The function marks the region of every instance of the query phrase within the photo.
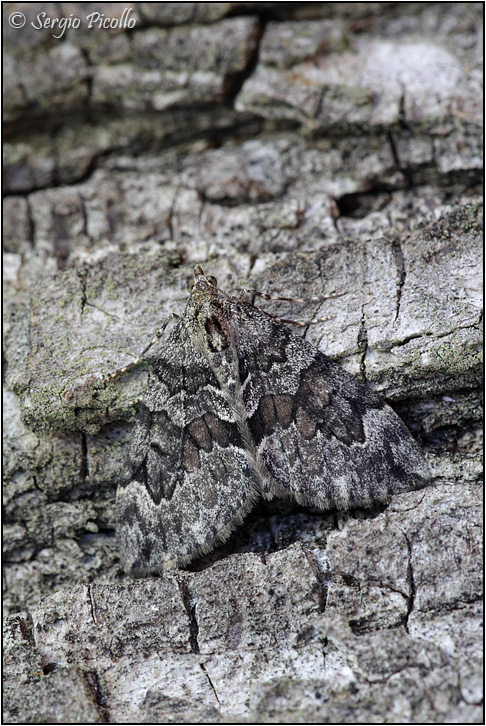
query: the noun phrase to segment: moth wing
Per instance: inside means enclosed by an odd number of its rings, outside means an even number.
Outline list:
[[[392,494],[423,487],[428,483],[428,470],[419,448],[405,425],[381,397],[369,390],[363,382],[348,373],[302,338],[294,334],[290,329],[251,305],[241,303],[234,312],[234,334],[238,357],[241,390],[249,428],[256,447],[269,475],[262,494],[267,497],[289,495],[299,502],[325,509],[343,509],[388,501]]]
[[[216,380],[205,358],[195,349],[193,340],[180,323],[168,338],[163,356],[155,363],[132,434],[125,474],[117,492],[117,529],[120,547],[126,570],[136,574],[160,571],[187,563],[196,557],[209,551],[219,542],[223,541],[240,522],[258,497],[258,488],[238,418]]]

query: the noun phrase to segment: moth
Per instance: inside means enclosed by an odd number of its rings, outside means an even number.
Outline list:
[[[280,321],[244,300],[231,296],[219,288],[215,278],[196,265],[186,309],[168,337],[162,354],[154,364],[131,437],[123,478],[117,492],[117,532],[125,570],[140,575],[185,565],[226,540],[260,498],[288,497],[301,504],[327,510],[342,510],[388,502],[392,494],[424,487],[429,477],[422,453],[406,427],[384,400]]]

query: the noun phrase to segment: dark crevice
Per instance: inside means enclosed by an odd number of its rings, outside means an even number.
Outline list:
[[[82,318],[85,308],[87,303],[86,286],[87,275],[88,273],[87,268],[83,265],[78,272],[78,276],[80,280],[81,293],[80,308],[80,312]]]
[[[72,127],[76,124],[88,122],[85,108],[79,105],[73,106],[68,110],[57,108],[55,115],[48,112],[41,112],[36,108],[32,107],[22,108],[22,115],[8,121],[3,125],[4,137],[7,141],[16,140],[22,140],[27,141],[29,135],[37,136],[39,133],[48,135],[52,139],[58,136],[61,131],[66,127]]]
[[[359,636],[365,635],[371,632],[375,629],[370,622],[370,618],[366,615],[365,617],[356,619],[351,619],[348,623],[350,628],[354,635]]]
[[[408,634],[409,630],[408,625],[409,618],[412,612],[413,611],[416,593],[416,588],[412,563],[412,548],[411,543],[408,537],[404,535],[407,546],[408,555],[407,574],[407,580],[409,587],[409,594],[407,600],[407,611],[401,620]]]
[[[93,595],[91,585],[88,585],[88,597],[90,605],[91,615],[93,622],[96,626],[98,626],[98,622],[96,614],[96,606]]]
[[[211,688],[218,703],[218,705],[221,705],[220,702],[217,692],[211,679],[204,665],[205,664],[199,663],[201,669],[205,675],[209,683]]]
[[[405,345],[411,341],[411,340],[419,338],[432,337],[437,340],[447,337],[459,331],[475,329],[480,325],[482,321],[480,316],[477,321],[470,325],[460,326],[442,333],[437,333],[429,331],[424,331],[407,336],[403,339],[389,341],[387,345],[382,345],[379,349],[383,351],[391,350],[396,347],[400,347]]]
[[[89,690],[92,695],[94,703],[102,723],[109,723],[111,719],[110,718],[107,695],[96,670],[92,668],[92,670],[82,672]]]
[[[188,616],[190,631],[190,640],[191,652],[198,654],[200,651],[198,641],[199,628],[196,613],[196,605],[190,592],[185,579],[179,579],[178,584],[184,606]]]
[[[405,165],[401,162],[395,138],[392,131],[389,131],[387,134],[392,156],[397,169],[403,176],[405,181],[405,185],[407,189],[413,188],[415,185],[412,171],[410,167]]]
[[[251,204],[255,205],[257,204],[274,202],[277,199],[285,197],[290,182],[288,182],[278,194],[270,194],[268,193],[259,195],[257,199],[252,198],[250,188],[247,193],[241,193],[238,197],[228,196],[213,197],[209,196],[202,190],[196,190],[201,199],[203,205],[208,205],[215,204],[221,207],[230,208],[236,208],[242,205]],[[277,236],[277,232],[275,232],[275,236]]]
[[[82,218],[83,220],[83,227],[82,234],[84,234],[89,241],[93,244],[94,241],[89,232],[88,219],[88,214],[84,197],[81,193],[77,193],[80,201]]]
[[[360,373],[363,380],[365,381],[367,380],[366,369],[366,358],[368,347],[368,337],[366,325],[366,318],[365,314],[364,305],[362,306],[362,312],[358,334],[357,346],[360,354]]]
[[[399,101],[398,121],[400,129],[404,132],[404,134],[412,135],[413,131],[411,126],[407,118],[406,109],[406,105],[405,90],[403,90],[402,94]]]
[[[193,123],[185,123],[196,116],[210,115],[219,118],[226,103],[196,104],[192,106],[173,109],[174,113],[179,112],[180,122],[174,121],[174,131],[165,135],[162,139],[154,139],[150,133],[142,130],[128,141],[134,155],[140,157],[146,154],[162,153],[169,148],[203,140],[214,148],[220,147],[228,140],[237,140],[254,139],[265,130],[265,121],[252,114],[240,114],[236,117],[228,119],[228,123],[221,127],[216,123],[195,132]],[[119,154],[125,151],[125,148],[114,145],[93,154],[84,168],[70,171],[69,179],[65,179],[66,173],[62,170],[62,179],[57,165],[48,181],[39,184],[33,183],[28,186],[5,188],[4,197],[24,195],[57,187],[64,184],[75,185],[90,181],[95,171],[102,166],[104,160],[116,159]],[[114,107],[94,109],[91,118],[86,118],[86,114],[65,120],[65,127],[76,128],[85,127],[85,133],[90,133],[90,128],[103,128],[108,117],[109,121],[115,113],[120,118],[120,110]],[[36,119],[40,133],[48,133],[53,140],[63,128],[59,123],[55,129],[46,122],[46,129],[42,127],[41,120]],[[13,143],[20,141],[25,142],[25,134],[32,131],[30,126],[21,131],[18,124],[9,141]],[[283,130],[299,127],[297,123],[291,125],[286,121],[282,126]],[[122,115],[129,126],[132,117],[127,113]],[[52,155],[57,164],[57,152],[53,148]],[[147,112],[144,117],[147,121],[151,113]],[[160,113],[156,116],[160,123]]]
[[[391,196],[399,187],[394,186],[387,184],[377,184],[366,191],[344,194],[340,197],[336,197],[334,200],[336,207],[335,216],[342,217],[347,217],[355,219],[360,219],[365,217],[372,212],[380,211],[388,206],[390,202]]]
[[[259,60],[260,48],[261,40],[265,30],[266,21],[261,19],[256,22],[255,31],[254,47],[250,52],[246,61],[245,69],[241,72],[229,74],[225,77],[223,95],[228,106],[232,107],[244,83],[254,72]]]
[[[27,209],[28,229],[28,239],[33,249],[35,246],[35,235],[36,233],[35,222],[31,205],[27,194],[25,197]]]
[[[4,198],[15,197],[23,195],[27,196],[33,193],[50,189],[55,189],[61,186],[73,186],[89,181],[98,167],[98,162],[104,158],[108,158],[117,153],[120,149],[111,148],[98,154],[94,154],[84,170],[77,174],[75,173],[67,179],[60,180],[57,166],[55,172],[52,177],[51,181],[40,184],[33,184],[27,187],[21,188],[12,188],[4,190]],[[57,165],[58,159],[57,154],[54,150],[51,154]]]
[[[313,113],[313,118],[317,120],[320,116],[324,103],[325,96],[328,94],[328,87],[324,86],[326,87],[323,87],[319,97],[317,105]]]
[[[329,570],[324,569],[310,551],[304,549],[304,553],[316,579],[318,588],[318,594],[319,612],[323,613],[326,610],[329,586],[332,580],[332,576]]]
[[[174,211],[177,199],[179,192],[179,186],[177,186],[174,193],[167,216],[167,226],[169,230],[169,239],[174,241],[174,226],[173,222],[174,216]]]
[[[253,253],[249,253],[248,268],[248,278],[251,278],[255,266],[259,260],[259,256]],[[254,299],[252,296],[252,300]]]
[[[226,17],[238,17],[251,15],[252,16],[256,15],[263,20],[268,21],[286,21],[293,20],[299,22],[299,17],[302,13],[303,8],[307,8],[307,18],[321,18],[319,4],[314,2],[257,3],[233,3]],[[317,4],[316,16],[312,15],[311,9],[314,9]]]
[[[392,249],[397,269],[397,290],[396,299],[395,322],[398,318],[400,311],[402,292],[406,279],[406,270],[404,254],[398,239],[395,239],[392,244]]]
[[[323,666],[323,670],[327,669],[326,668],[327,654],[327,647],[329,643],[328,637],[324,636],[322,640],[322,646]]]
[[[401,165],[394,137],[390,130],[388,133],[388,139],[393,159],[396,166],[401,171]]]
[[[50,661],[48,656],[44,655],[41,659],[41,663],[42,671],[44,675],[48,675],[56,670],[58,666],[56,662]]]
[[[86,98],[84,101],[84,110],[87,122],[91,123],[91,115],[93,91],[93,70],[96,66],[92,62],[89,56],[88,49],[81,47],[79,49],[82,56],[86,63],[87,72],[83,82],[87,90]]]
[[[81,481],[79,486],[83,487],[86,481],[88,474],[88,455],[87,438],[85,433],[81,431],[81,453],[80,476]]]

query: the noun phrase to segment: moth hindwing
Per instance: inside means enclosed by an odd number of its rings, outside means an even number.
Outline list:
[[[132,435],[124,475],[117,494],[117,521],[119,541],[126,570],[136,573],[158,572],[190,562],[230,536],[259,498],[289,497],[300,503],[324,509],[345,509],[387,502],[392,494],[423,487],[428,481],[427,468],[418,447],[405,425],[383,400],[279,320],[218,288],[216,279],[196,265],[193,284],[185,311],[168,337],[162,356],[155,362]]]

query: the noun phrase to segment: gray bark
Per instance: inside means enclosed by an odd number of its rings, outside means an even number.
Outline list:
[[[29,22],[20,30],[5,24],[6,103],[5,228],[4,556],[5,572],[5,723],[189,722],[482,723],[482,612],[481,403],[482,284],[481,237],[481,3],[134,3],[135,30],[71,29],[57,40],[52,29],[35,30],[29,23],[43,10],[51,17],[85,16],[94,10],[121,18],[122,3],[9,3],[5,12],[24,11]],[[187,570],[134,582],[120,571],[115,536],[115,493],[126,441],[156,348],[133,370],[104,386],[101,379],[135,359],[167,316],[184,310],[193,265],[200,264],[230,293],[246,288],[301,298],[343,293],[320,304],[262,303],[273,314],[307,323],[314,317],[332,317],[303,330],[308,339],[386,397],[421,442],[433,474],[429,488],[395,497],[388,507],[344,513],[322,513],[280,502],[259,505],[228,543]]]

